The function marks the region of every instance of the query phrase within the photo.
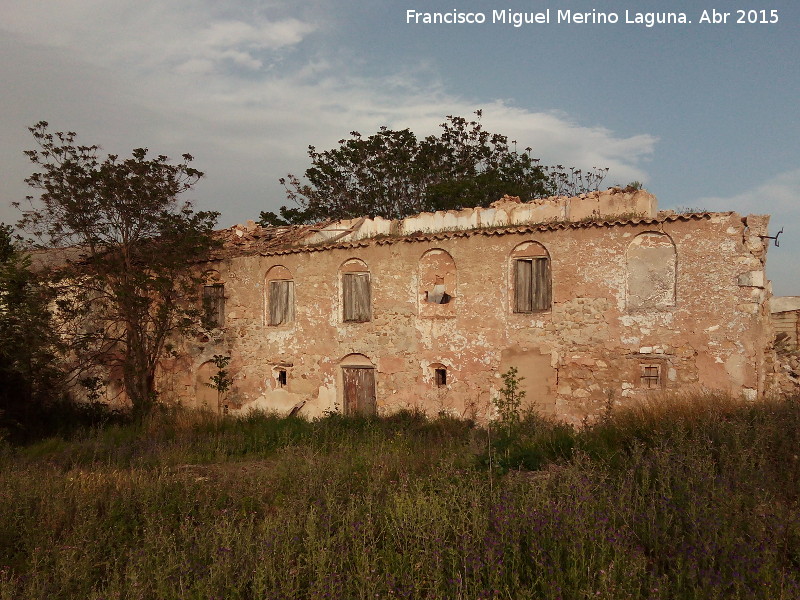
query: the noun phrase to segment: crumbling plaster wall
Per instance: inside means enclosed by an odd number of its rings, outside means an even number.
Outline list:
[[[360,218],[334,222],[299,242],[305,245],[312,245],[334,241],[352,241],[383,236],[476,229],[533,223],[560,222],[578,222],[583,220],[639,217],[644,218],[655,218],[657,214],[657,199],[645,190],[625,191],[615,187],[610,189],[583,194],[579,197],[554,196],[522,203],[519,198],[505,197],[487,207],[465,208],[461,210],[428,212],[408,217],[399,221],[393,221],[381,218]]]
[[[175,370],[171,388],[179,397],[192,398],[197,382],[194,374],[217,353],[231,355],[234,387],[227,400],[232,410],[262,409],[284,411],[305,400],[304,414],[311,416],[342,407],[341,362],[360,354],[375,366],[378,410],[385,413],[409,406],[487,419],[492,414],[491,400],[502,386],[501,373],[515,365],[525,379],[526,402],[540,411],[576,422],[599,412],[609,398],[619,401],[653,392],[642,387],[641,369],[644,364],[657,365],[661,371],[657,389],[673,390],[703,386],[756,397],[764,392],[769,335],[764,268],[767,217],[715,213],[670,220],[585,223],[581,226],[528,231],[494,230],[377,238],[339,247],[315,247],[224,259],[213,264],[226,288],[226,327],[190,343],[185,351],[192,368]],[[628,249],[637,236],[648,232],[668,235],[676,250],[674,305],[628,306]],[[553,309],[523,314],[512,312],[514,282],[510,258],[517,245],[532,241],[542,244],[551,258]],[[342,323],[341,267],[352,258],[363,260],[371,274],[372,320],[362,323]],[[452,304],[422,306],[421,257],[433,249],[447,252],[454,264]],[[278,264],[288,270],[294,280],[295,320],[287,325],[269,326],[265,303],[265,274]],[[433,367],[447,368],[447,384],[437,387]],[[286,386],[279,385],[277,370],[286,370]]]

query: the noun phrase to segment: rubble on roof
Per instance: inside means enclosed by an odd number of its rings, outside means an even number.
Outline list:
[[[493,235],[584,227],[601,227],[709,218],[712,213],[677,214],[673,211],[658,211],[656,198],[644,190],[627,191],[619,188],[582,194],[577,197],[556,196],[524,202],[519,198],[506,195],[485,208],[480,207],[413,215],[401,220],[364,217],[306,225],[262,227],[251,221],[217,232],[224,246],[213,255],[218,259],[237,255],[258,254],[268,255],[322,250],[334,247],[353,247],[376,243],[380,244],[419,241],[476,235]]]

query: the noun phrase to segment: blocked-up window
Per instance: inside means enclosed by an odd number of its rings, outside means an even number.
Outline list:
[[[215,328],[224,326],[225,316],[225,307],[224,284],[218,283],[208,285],[204,285],[202,294],[203,316],[204,326],[208,328]]]
[[[529,258],[514,259],[514,313],[528,313],[547,310],[551,308],[552,297],[550,269],[550,262],[548,257],[533,257]]]
[[[290,280],[274,280],[269,282],[269,298],[268,302],[269,312],[269,325],[276,326],[287,324],[294,321],[294,281]]]
[[[667,234],[659,232],[645,232],[640,234],[629,244],[626,254],[626,303],[629,310],[655,309],[662,310],[676,305],[677,261],[677,250],[675,244]]]
[[[342,274],[343,310],[343,320],[346,322],[366,322],[371,320],[371,298],[370,275],[368,272],[352,272]]]

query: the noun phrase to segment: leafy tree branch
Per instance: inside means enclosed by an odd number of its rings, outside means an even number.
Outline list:
[[[260,223],[265,226],[304,224],[366,216],[399,219],[420,212],[486,206],[507,194],[527,200],[558,194],[573,194],[598,189],[608,169],[581,170],[542,166],[539,160],[531,157],[531,147],[517,153],[516,142],[509,143],[507,136],[486,131],[480,121],[483,112],[478,109],[474,120],[449,115],[441,125],[442,133],[419,139],[410,129],[392,130],[382,126],[377,133],[366,137],[354,130],[348,139],[339,140],[339,148],[323,151],[309,145],[308,155],[312,166],[305,170],[304,179],[290,174],[280,180],[292,205],[280,207],[279,213],[261,211]]]
[[[125,160],[113,154],[101,159],[98,146],[77,145],[75,132],[50,132],[44,120],[29,128],[39,148],[25,152],[37,170],[25,180],[39,195],[26,197],[29,204],[17,226],[38,237],[46,247],[72,248],[72,254],[51,271],[53,285],[59,292],[57,304],[60,318],[71,325],[69,344],[75,359],[99,366],[111,373],[117,373],[137,415],[147,413],[155,398],[155,373],[170,336],[188,329],[198,319],[197,298],[201,279],[189,266],[206,256],[213,243],[212,234],[218,212],[195,212],[190,202],[178,202],[179,195],[191,190],[204,174],[191,166],[192,156],[184,153],[181,162],[173,165],[165,155],[149,158],[147,149],[137,148]]]

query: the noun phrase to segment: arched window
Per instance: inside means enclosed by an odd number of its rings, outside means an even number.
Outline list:
[[[290,324],[294,321],[295,311],[294,281],[291,273],[285,266],[275,265],[268,270],[265,279],[266,323],[270,326],[277,326]]]
[[[659,232],[646,232],[638,235],[629,245],[626,254],[626,301],[628,309],[663,308],[676,305],[676,294],[677,254],[673,240],[666,234]]]
[[[342,403],[344,414],[348,415],[359,414],[372,415],[377,413],[375,371],[374,365],[369,358],[361,354],[350,354],[343,358],[340,363],[342,379]]]
[[[421,257],[419,263],[419,300],[421,316],[438,316],[455,315],[453,310],[454,306],[456,285],[456,272],[455,263],[451,255],[443,249],[436,248],[426,251]]]
[[[225,294],[224,283],[221,281],[219,272],[215,270],[209,270],[204,273],[204,284],[202,290],[202,318],[203,326],[208,329],[220,328],[224,326],[225,318]]]
[[[549,255],[545,247],[536,242],[526,242],[516,246],[511,255],[511,273],[513,294],[511,294],[512,312],[517,313],[530,313],[550,310],[552,305],[552,281]]]
[[[366,322],[371,320],[372,313],[371,304],[371,284],[370,273],[366,263],[358,259],[350,259],[343,264],[340,269],[342,302],[342,317],[344,322]]]

